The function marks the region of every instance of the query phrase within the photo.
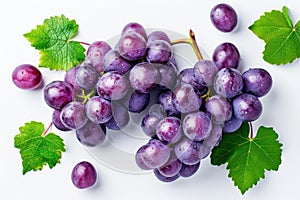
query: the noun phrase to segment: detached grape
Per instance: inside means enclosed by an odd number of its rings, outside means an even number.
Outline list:
[[[210,13],[210,18],[212,23],[219,31],[224,32],[231,32],[236,27],[238,19],[236,11],[229,5],[227,4],[221,3],[223,4],[219,4],[213,7]]]
[[[37,88],[41,85],[43,81],[42,79],[42,75],[38,68],[35,67],[35,66],[28,64],[24,64],[17,66],[14,70],[12,74],[12,80],[13,82],[18,88],[26,90],[32,90]]]
[[[83,189],[88,188],[92,186],[96,183],[97,177],[97,173],[95,167],[90,163],[86,161],[82,161],[75,165],[75,166],[72,171],[71,176],[72,181],[75,186],[80,189]]]

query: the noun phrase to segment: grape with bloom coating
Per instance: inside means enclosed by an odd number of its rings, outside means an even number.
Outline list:
[[[238,19],[236,11],[231,6],[227,4],[221,3],[222,4],[218,4],[213,7],[210,13],[210,18],[212,23],[219,31],[224,32],[229,32],[233,31],[237,24]]]
[[[135,113],[139,113],[146,109],[150,102],[150,93],[142,93],[138,91],[134,91],[134,92],[130,94],[130,96],[128,104],[128,108],[129,112]]]
[[[229,120],[232,116],[232,105],[223,97],[219,95],[214,95],[208,99],[205,105],[206,111],[210,114],[212,122],[219,124],[223,124],[225,121]]]
[[[112,71],[116,71],[122,74],[126,74],[132,67],[130,63],[130,62],[125,59],[119,54],[117,50],[113,49],[106,53],[103,59],[103,68],[104,72]]]
[[[156,66],[161,76],[162,77],[160,83],[159,81],[159,86],[163,89],[174,89],[175,86],[177,81],[177,74],[174,68],[170,66],[163,64],[159,64],[157,65]]]
[[[84,145],[89,147],[93,147],[97,145],[101,145],[104,141],[106,136],[106,127],[97,123],[95,123],[89,120],[82,128],[78,129],[76,129],[76,136],[79,142]]]
[[[239,65],[240,58],[240,54],[237,48],[234,44],[227,42],[226,42],[218,45],[215,49],[212,56],[213,61],[218,68],[219,70],[223,68],[233,68],[237,69]]]
[[[159,139],[164,142],[171,144],[178,142],[181,138],[182,137],[181,122],[177,117],[166,117],[159,122],[158,123],[156,127],[156,134]]]
[[[123,27],[123,28],[121,32],[121,35],[123,35],[131,31],[135,32],[139,34],[144,37],[145,40],[147,40],[147,34],[144,27],[140,24],[136,22],[131,22],[127,24]]]
[[[88,119],[85,112],[85,108],[84,105],[79,102],[70,102],[62,108],[60,115],[61,120],[64,125],[65,126],[70,129],[79,129],[81,128],[87,123]]]
[[[177,174],[181,177],[185,177],[184,178],[190,177],[195,174],[198,170],[200,166],[200,162],[201,164],[200,160],[199,162],[193,165],[187,165],[183,163],[182,162],[182,166],[180,172]]]
[[[12,75],[12,80],[13,82],[18,88],[26,90],[33,90],[39,87],[40,87],[43,82],[42,75],[38,68],[35,67],[35,66],[28,64],[23,64],[18,66],[13,70]]]
[[[54,109],[52,116],[52,122],[56,128],[62,131],[70,131],[71,129],[65,126],[62,122],[60,117],[61,111],[62,110],[58,110]]]
[[[212,61],[208,60],[199,60],[194,66],[194,75],[199,81],[201,85],[207,86],[211,86],[213,83],[215,77],[218,72],[219,71],[217,67]]]
[[[174,103],[173,104],[174,93],[170,90],[167,89],[159,93],[158,98],[158,104],[160,104],[167,114],[169,116],[173,116],[180,117],[181,113],[176,109]]]
[[[166,116],[161,112],[149,112],[151,113],[147,113],[143,118],[141,123],[141,127],[143,131],[147,136],[151,137],[155,135],[156,134],[156,130],[157,124]]]
[[[125,106],[120,103],[116,102],[118,101],[113,101],[111,102],[112,108],[112,116],[110,120],[104,124],[108,129],[115,130],[120,130],[126,126],[129,122],[130,118],[128,111],[128,110]]]
[[[173,50],[171,45],[167,42],[163,40],[154,40],[156,41],[149,42],[147,43],[147,47],[146,58],[148,62],[153,63],[167,63],[173,55]]]
[[[211,132],[207,138],[205,138],[204,142],[203,140],[203,144],[208,146],[211,147],[217,146],[222,137],[222,125],[220,124],[213,124]]]
[[[157,30],[158,31],[153,31],[150,33],[149,33],[147,42],[151,43],[152,42],[158,40],[163,40],[169,43],[170,45],[171,43],[171,41],[169,37],[165,32]]]
[[[179,82],[181,83],[185,83],[190,84],[199,91],[201,95],[206,93],[207,89],[201,82],[203,80],[199,79],[199,76],[196,77],[194,71],[195,71],[194,68],[190,67],[189,68],[185,68],[182,70],[180,72],[178,76]]]
[[[238,130],[242,124],[243,121],[242,120],[237,118],[234,115],[231,119],[225,122],[223,128],[223,132],[230,133],[234,132]]]
[[[167,183],[172,182],[178,179],[180,176],[177,174],[171,177],[167,177],[161,174],[158,169],[154,169],[153,171],[156,178],[161,181]]]
[[[144,170],[148,170],[152,169],[151,167],[147,166],[144,162],[143,157],[142,159],[142,154],[146,153],[145,152],[145,150],[147,147],[146,143],[145,145],[142,145],[137,151],[135,155],[135,161],[137,165],[139,168]]]
[[[85,106],[86,112],[88,118],[95,123],[104,123],[110,120],[112,116],[112,111],[111,102],[99,96],[94,96],[88,100]]]
[[[159,168],[158,169],[158,170],[163,176],[168,177],[172,177],[178,174],[180,171],[182,167],[182,163],[183,162],[179,161],[174,152],[172,152],[170,158],[167,163],[163,166]]]
[[[95,168],[91,163],[86,161],[82,161],[75,165],[75,166],[72,171],[71,175],[71,179],[73,183],[77,188],[82,189],[88,188],[92,186],[96,183],[97,179],[97,173]]]
[[[193,165],[199,162],[200,160],[199,154],[202,143],[203,142],[199,142],[193,141],[185,137],[183,137],[179,142],[175,144],[174,149],[176,155],[179,160],[183,163],[187,165]]]
[[[100,75],[99,71],[93,66],[92,65],[87,63],[83,63],[77,70],[76,75],[76,82],[80,87],[81,88],[86,90],[90,90],[94,88],[95,88],[96,85],[99,77]]]

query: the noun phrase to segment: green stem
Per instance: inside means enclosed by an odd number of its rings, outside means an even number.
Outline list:
[[[47,128],[48,129],[45,129],[41,136],[44,137],[48,134],[49,129],[52,127],[53,123],[52,121]]]
[[[203,60],[203,57],[197,44],[196,41],[194,32],[191,29],[189,32],[189,36],[188,38],[178,39],[177,40],[173,40],[171,44],[174,45],[182,43],[186,43],[190,45],[193,49],[198,59],[199,60]]]
[[[83,99],[82,104],[86,104],[87,101],[93,96],[94,96],[96,91],[94,89],[92,90],[87,94],[86,95],[84,90],[80,90],[83,92],[81,94],[76,96],[77,97]]]

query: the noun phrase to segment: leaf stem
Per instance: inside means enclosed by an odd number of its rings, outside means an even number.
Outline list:
[[[189,38],[186,38],[174,40],[170,43],[173,45],[174,45],[182,43],[186,43],[192,46],[193,49],[198,59],[199,60],[203,60],[203,57],[197,44],[196,41],[194,32],[190,29],[189,34]]]
[[[253,139],[253,126],[251,121],[249,122],[250,128],[250,139]]]
[[[79,43],[85,45],[90,46],[90,44],[85,42],[78,41]]]
[[[45,129],[41,136],[44,137],[46,136],[50,128],[52,127],[53,123],[52,121],[47,128],[48,129]]]

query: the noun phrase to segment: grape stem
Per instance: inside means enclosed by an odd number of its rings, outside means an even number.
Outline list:
[[[93,95],[97,92],[94,90],[92,90],[87,94],[86,95],[84,90],[81,90],[82,94],[76,96],[79,98],[83,99],[82,105],[83,104],[84,104],[93,96],[95,96]]]
[[[199,60],[203,60],[203,57],[197,44],[196,41],[194,32],[190,29],[189,33],[189,37],[187,38],[180,39],[174,40],[170,43],[173,45],[179,44],[182,43],[186,43],[192,46],[193,49],[198,59]]]
[[[250,128],[250,139],[253,139],[253,127],[252,122],[249,122]]]
[[[53,122],[51,122],[47,128],[48,129],[45,129],[41,136],[44,137],[48,134],[48,132],[52,126],[53,124]]]
[[[81,44],[85,45],[90,46],[90,44],[85,42],[80,41],[76,41],[79,42]]]

